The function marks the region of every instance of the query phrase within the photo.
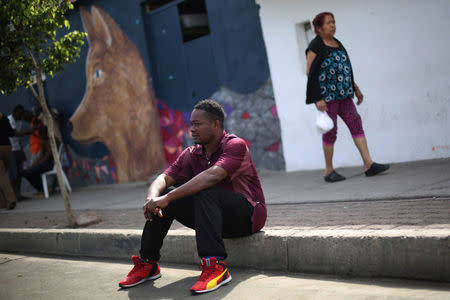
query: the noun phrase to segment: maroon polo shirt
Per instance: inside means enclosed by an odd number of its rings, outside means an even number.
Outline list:
[[[232,134],[228,134],[224,131],[222,137],[219,142],[208,161],[203,151],[202,145],[197,144],[187,148],[182,152],[175,162],[164,171],[165,174],[171,177],[176,181],[176,185],[179,186],[187,182],[198,174],[215,165],[225,169],[228,176],[215,186],[238,193],[244,196],[254,208],[252,219],[252,233],[256,232],[263,228],[267,217],[267,213],[264,195],[261,186],[259,178],[254,165],[248,148],[244,140]]]

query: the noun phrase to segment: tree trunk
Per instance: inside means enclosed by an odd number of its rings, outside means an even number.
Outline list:
[[[50,142],[51,149],[54,160],[54,163],[56,167],[58,184],[63,198],[67,217],[68,221],[70,227],[73,228],[77,226],[74,215],[72,211],[67,189],[63,179],[61,162],[55,138],[55,132],[53,124],[53,119],[49,109],[45,98],[42,80],[41,74],[41,70],[38,68],[36,68],[36,74],[38,90],[37,100],[38,100],[42,108],[46,122],[48,126],[48,135]]]

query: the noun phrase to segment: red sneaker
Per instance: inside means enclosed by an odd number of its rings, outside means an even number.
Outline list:
[[[144,282],[148,280],[154,280],[161,277],[160,269],[157,263],[153,261],[148,263],[146,262],[142,262],[141,258],[137,256],[133,255],[132,259],[134,263],[134,267],[122,281],[120,281],[119,286],[123,288],[132,287]]]
[[[202,258],[200,268],[202,269],[202,273],[199,279],[190,289],[192,293],[203,293],[212,291],[217,289],[221,286],[227,284],[232,278],[228,269],[224,261],[217,260],[214,256],[208,259]]]

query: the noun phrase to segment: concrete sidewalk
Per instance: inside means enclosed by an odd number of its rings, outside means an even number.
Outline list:
[[[260,174],[268,206],[268,220],[264,231],[250,237],[226,241],[230,263],[241,267],[361,276],[381,276],[450,281],[450,158],[392,165],[389,171],[379,176],[366,178],[360,168],[343,168],[337,170],[347,177],[346,181],[332,184],[324,183],[321,171],[287,173],[262,170]],[[20,202],[14,211],[0,211],[0,251],[25,252],[80,256],[115,258],[126,258],[138,251],[143,219],[140,211],[149,183],[142,182],[107,186],[93,186],[85,188],[75,188],[71,196],[72,207],[77,213],[92,209],[100,214],[103,222],[85,229],[63,229],[60,222],[64,222],[64,207],[60,195],[55,195],[48,199],[38,199]],[[175,223],[164,244],[162,261],[174,263],[198,263],[193,231]],[[37,221],[42,214],[59,220],[54,226],[41,226]],[[28,218],[25,223],[19,223],[24,218]]]
[[[410,199],[440,197],[450,197],[450,159],[444,159],[395,164],[386,172],[374,177],[365,177],[362,168],[353,167],[336,169],[348,179],[337,183],[324,183],[322,170],[312,171],[292,172],[288,173],[278,171],[260,170],[259,172],[267,204],[288,204],[347,201],[364,201],[394,199]],[[70,196],[72,208],[76,210],[140,208],[145,198],[149,183],[145,182],[136,182],[132,183],[109,185],[93,185],[88,187],[76,188]],[[25,201],[19,202],[16,209],[7,213],[42,211],[64,211],[64,205],[60,195],[56,194],[47,199],[37,199],[37,201]]]

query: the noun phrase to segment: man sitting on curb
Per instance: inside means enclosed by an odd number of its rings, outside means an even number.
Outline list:
[[[174,219],[195,230],[198,254],[201,258],[202,272],[199,279],[191,288],[191,293],[205,293],[216,289],[232,280],[224,260],[228,257],[222,239],[245,236],[259,231],[265,224],[267,213],[263,191],[247,145],[243,140],[232,134],[227,134],[223,128],[225,113],[221,105],[212,100],[204,100],[195,105],[190,118],[190,129],[195,145],[185,149],[173,164],[150,185],[146,202],[142,209],[147,220],[142,234],[140,256],[133,256],[134,267],[126,277],[119,283],[119,287],[131,287],[148,280],[154,280],[161,276],[158,262],[163,241]],[[167,192],[168,187],[175,187]]]

